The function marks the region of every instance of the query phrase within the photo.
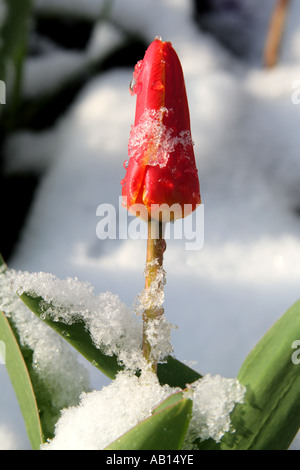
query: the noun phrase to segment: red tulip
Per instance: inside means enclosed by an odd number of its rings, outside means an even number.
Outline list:
[[[124,204],[130,211],[147,220],[153,218],[164,219],[164,209],[161,214],[157,209],[158,205],[167,208],[176,205],[177,209],[171,216],[171,220],[184,216],[193,211],[201,202],[199,182],[191,136],[189,111],[183,73],[179,59],[170,42],[163,42],[158,36],[150,45],[145,54],[144,59],[138,62],[135,67],[131,87],[132,93],[137,95],[135,121],[134,125],[131,130],[129,142],[129,159],[126,175],[122,183],[122,193]],[[139,213],[135,213],[138,206]]]

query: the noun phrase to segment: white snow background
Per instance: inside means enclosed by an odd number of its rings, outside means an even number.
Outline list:
[[[197,363],[192,366],[205,374],[235,377],[246,355],[267,330],[300,296],[300,136],[300,105],[292,104],[293,82],[300,79],[300,3],[294,0],[291,5],[278,66],[271,70],[262,68],[261,53],[273,1],[247,0],[245,24],[251,34],[252,55],[247,62],[233,55],[210,34],[202,32],[191,19],[192,2],[185,0],[114,0],[111,19],[144,37],[149,44],[157,34],[172,43],[180,58],[185,76],[202,198],[205,208],[205,242],[202,251],[187,251],[184,240],[169,240],[164,265],[167,275],[164,306],[167,319],[179,328],[172,333],[172,343],[177,359]],[[99,240],[96,235],[97,218],[96,209],[100,204],[109,203],[118,207],[130,128],[134,118],[135,98],[130,96],[128,87],[132,74],[132,69],[111,69],[88,82],[73,105],[51,130],[37,133],[22,132],[12,137],[6,145],[6,169],[8,173],[19,169],[42,168],[43,175],[17,248],[9,262],[9,268],[33,272],[49,272],[60,278],[75,277],[94,286],[97,293],[110,291],[130,307],[143,288],[145,260],[145,240]],[[85,67],[88,59],[103,52],[112,44],[122,40],[122,34],[110,24],[97,27],[86,53],[52,52],[47,60],[29,59],[25,65],[24,94],[29,96],[43,88],[51,87],[75,68]],[[5,367],[0,365],[1,398],[0,403],[0,449],[30,449],[23,422]],[[89,16],[97,13],[101,0],[35,0],[38,8],[73,7]],[[90,372],[92,387],[98,390],[110,381],[86,364]],[[291,448],[300,450],[299,433]]]

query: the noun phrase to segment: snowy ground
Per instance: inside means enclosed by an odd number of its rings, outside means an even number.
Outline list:
[[[172,342],[177,359],[197,362],[194,366],[203,373],[220,374],[225,377],[235,377],[245,356],[265,332],[300,296],[300,191],[299,186],[300,170],[299,147],[300,106],[292,103],[293,82],[300,79],[299,24],[300,4],[292,2],[279,65],[269,72],[261,67],[260,48],[273,2],[250,0],[245,2],[250,11],[251,59],[245,61],[233,56],[209,34],[202,33],[190,19],[190,3],[185,0],[143,1],[119,1],[114,2],[112,18],[130,30],[136,30],[150,43],[157,34],[172,42],[181,60],[186,80],[202,199],[205,207],[205,247],[198,251],[185,250],[185,240],[169,240],[165,260],[167,279],[165,294],[165,310],[168,320],[179,326],[173,334]],[[24,132],[11,138],[6,149],[8,172],[17,169],[27,170],[37,165],[43,169],[43,176],[17,249],[9,262],[9,267],[34,272],[39,271],[50,272],[62,279],[69,276],[92,283],[97,293],[111,291],[130,307],[142,289],[145,252],[145,240],[99,240],[96,235],[96,209],[100,204],[109,203],[118,207],[130,128],[134,115],[135,100],[127,91],[133,70],[113,69],[91,80],[68,111],[52,129],[38,134]],[[4,367],[0,365],[1,394],[0,449],[29,448],[21,416]],[[56,69],[59,77],[71,67],[84,67],[87,59],[85,55],[64,61],[59,54],[52,57],[52,75],[46,80],[45,64],[27,61],[25,91],[28,95],[37,89],[33,82],[45,87],[51,86],[55,80]],[[97,32],[104,48],[111,42],[122,39],[112,26]],[[84,7],[87,15],[93,15],[101,1],[73,1],[79,9]],[[109,381],[92,370],[92,386],[98,389]],[[95,46],[95,41],[86,53],[90,58]],[[50,2],[40,0],[36,3],[42,8]],[[292,446],[300,450],[300,438]],[[70,1],[57,2],[67,7]]]

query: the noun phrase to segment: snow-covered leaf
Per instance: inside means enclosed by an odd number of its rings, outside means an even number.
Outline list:
[[[56,321],[50,318],[46,318],[42,320],[52,328],[66,340],[90,362],[107,376],[113,379],[121,368],[115,355],[109,356],[104,354],[94,345],[90,335],[86,328],[86,325],[81,321],[75,322],[71,324],[67,324],[62,322]],[[29,307],[32,312],[36,314],[41,318],[44,312],[41,308],[41,301],[44,302],[41,297],[33,297],[25,293],[20,296],[20,299]]]
[[[119,363],[118,358],[115,354],[110,355],[106,354],[96,347],[86,326],[82,321],[78,321],[71,324],[55,320],[49,317],[44,317],[44,310],[47,303],[40,297],[34,297],[25,292],[20,297],[27,307],[67,341],[90,362],[110,378],[114,379],[119,371],[122,370],[122,365]],[[183,363],[171,356],[168,356],[165,363],[158,364],[158,377],[161,384],[167,384],[171,386],[184,388],[187,383],[191,383],[200,378],[201,375]]]
[[[180,391],[178,394],[172,395],[168,398],[154,410],[152,416],[143,421],[129,431],[106,448],[106,450],[176,450],[181,449],[188,427],[192,414],[192,401],[183,397]]]

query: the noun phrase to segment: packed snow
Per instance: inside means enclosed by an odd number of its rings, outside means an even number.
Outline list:
[[[165,257],[166,285],[164,289],[164,307],[167,321],[179,326],[170,339],[175,355],[180,360],[197,361],[195,368],[205,375],[212,374],[207,381],[212,390],[219,390],[216,377],[235,377],[246,355],[267,330],[300,296],[300,239],[299,142],[300,108],[292,98],[296,80],[300,79],[299,47],[300,3],[292,1],[278,66],[272,70],[264,70],[261,59],[262,47],[273,1],[246,0],[244,9],[251,41],[248,61],[232,54],[211,35],[198,29],[191,19],[192,2],[184,0],[148,0],[144,2],[115,0],[110,12],[113,23],[137,33],[149,44],[158,33],[165,40],[171,41],[182,62],[190,108],[192,131],[202,199],[205,207],[205,242],[202,250],[185,250],[185,240],[169,239]],[[6,172],[32,170],[37,162],[42,178],[18,245],[8,265],[17,272],[48,273],[47,286],[51,285],[51,275],[63,279],[72,278],[92,286],[100,299],[106,291],[118,296],[117,304],[129,310],[144,285],[145,240],[98,239],[96,233],[98,205],[106,203],[113,204],[120,215],[119,200],[130,131],[134,118],[135,100],[128,91],[133,69],[112,69],[90,80],[70,108],[52,128],[37,134],[25,130],[11,137],[6,145]],[[85,368],[89,371],[92,390],[80,396],[83,406],[66,408],[58,424],[56,439],[45,447],[83,446],[101,448],[117,435],[111,434],[105,442],[95,441],[101,412],[110,420],[107,397],[120,392],[118,386],[124,377],[112,383],[84,362]],[[43,62],[27,63],[24,88],[24,95],[50,89],[56,79],[65,80],[78,68],[84,67],[96,53],[91,45],[85,56],[63,58],[61,50],[54,53],[48,81]],[[0,449],[22,449],[30,447],[16,400],[4,367],[0,364],[0,377],[2,390],[0,436]],[[96,18],[105,2],[98,0],[35,0],[39,10],[64,9]],[[199,408],[203,433],[214,433],[216,440],[228,426],[228,414],[235,401],[241,400],[241,391],[236,384],[235,393],[228,401],[225,385],[223,420],[218,430],[209,428],[204,409]],[[132,425],[170,392],[153,383],[154,401],[139,404],[138,416],[132,414]],[[71,439],[82,419],[89,421],[91,434],[85,434],[83,443],[72,444]],[[111,25],[105,33],[118,43],[123,37]],[[138,394],[137,378],[129,377],[127,385]],[[299,433],[291,449],[300,449]],[[95,416],[95,405],[100,412]]]

